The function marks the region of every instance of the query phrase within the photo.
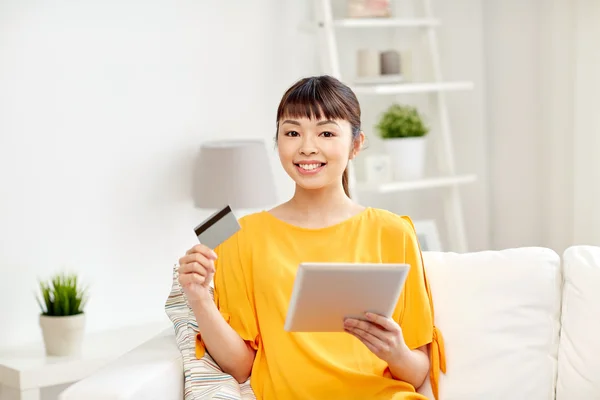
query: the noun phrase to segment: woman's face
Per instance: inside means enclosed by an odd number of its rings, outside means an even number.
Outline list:
[[[336,120],[300,118],[283,118],[279,123],[277,142],[280,160],[286,172],[299,186],[305,189],[318,189],[332,185],[340,185],[343,172],[347,165],[349,158],[353,158],[361,147],[363,135],[362,131],[359,140],[353,140],[350,123],[344,120]]]

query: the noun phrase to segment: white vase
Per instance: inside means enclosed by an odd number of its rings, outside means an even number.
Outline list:
[[[384,139],[384,145],[386,152],[391,159],[391,166],[394,179],[402,181],[423,179],[425,173],[426,139],[423,135],[422,137],[396,138]]]
[[[47,355],[56,356],[69,356],[79,354],[81,350],[85,327],[85,313],[69,316],[50,316],[40,315],[40,324],[42,331],[46,352]]]

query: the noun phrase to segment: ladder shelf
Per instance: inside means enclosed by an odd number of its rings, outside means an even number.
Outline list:
[[[436,117],[439,122],[434,139],[436,143],[432,146],[439,170],[435,176],[413,181],[397,181],[381,183],[357,183],[354,162],[349,163],[349,179],[351,195],[356,199],[359,192],[389,194],[431,189],[441,189],[440,194],[448,241],[447,251],[466,252],[468,249],[460,190],[462,185],[477,181],[477,176],[473,174],[461,174],[456,172],[449,114],[445,93],[452,91],[472,90],[474,86],[473,82],[445,81],[442,76],[440,57],[436,27],[440,25],[440,21],[434,16],[430,0],[420,0],[425,11],[417,18],[390,17],[374,18],[338,18],[333,15],[332,0],[313,0],[315,7],[315,17],[314,26],[320,36],[319,44],[320,56],[325,73],[346,82],[358,96],[388,96],[408,94],[427,94],[432,96]],[[402,77],[389,77],[376,81],[360,79],[353,80],[342,76],[338,50],[337,30],[351,28],[394,28],[398,29],[413,28],[425,28],[423,32],[426,36],[428,51],[431,61],[431,77],[426,82],[403,81]]]

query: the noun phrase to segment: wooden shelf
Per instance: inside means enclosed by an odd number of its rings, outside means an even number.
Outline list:
[[[431,27],[440,25],[439,20],[435,19],[425,19],[379,18],[349,18],[347,19],[338,19],[333,21],[333,25],[336,27],[345,28],[367,28],[390,27],[405,27],[409,28],[414,27]]]
[[[435,177],[412,181],[401,181],[372,184],[366,183],[357,183],[356,189],[360,191],[367,191],[381,193],[391,193],[405,191],[429,189],[453,186],[454,185],[465,184],[474,182],[478,178],[473,174],[468,175],[464,175],[445,177]]]
[[[423,82],[421,83],[407,83],[385,84],[356,84],[352,86],[352,90],[357,94],[375,95],[380,94],[398,94],[421,93],[447,91],[472,90],[474,86],[473,82]]]

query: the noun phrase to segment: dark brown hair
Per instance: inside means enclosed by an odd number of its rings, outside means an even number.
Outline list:
[[[277,111],[277,131],[279,122],[283,117],[318,119],[338,119],[345,120],[350,123],[353,142],[358,138],[361,130],[361,112],[359,103],[353,91],[347,86],[334,77],[325,75],[304,78],[298,81],[286,91],[282,98]],[[346,195],[350,197],[348,185],[348,172],[347,168],[343,171],[342,184]],[[274,140],[277,140],[277,132]]]

